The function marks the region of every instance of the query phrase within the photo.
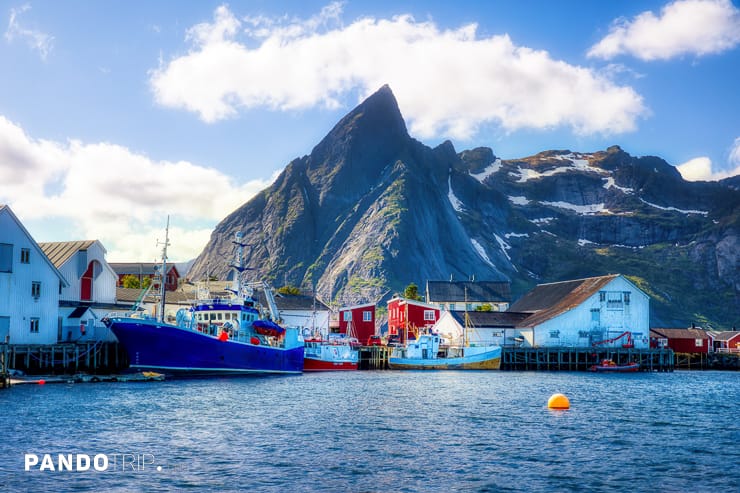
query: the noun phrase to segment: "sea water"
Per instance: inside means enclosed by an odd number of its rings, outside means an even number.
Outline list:
[[[363,371],[276,377],[182,380],[160,382],[24,385],[0,391],[0,491],[312,491],[331,492],[370,491],[414,492],[471,491],[628,491],[665,492],[738,491],[737,465],[740,461],[740,372],[691,372],[612,374],[480,371],[421,372]],[[554,392],[567,395],[572,407],[565,411],[548,410],[547,401]]]

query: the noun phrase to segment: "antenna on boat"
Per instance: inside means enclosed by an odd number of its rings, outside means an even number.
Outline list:
[[[169,229],[169,214],[167,218],[165,240],[164,242],[157,242],[158,245],[163,245],[162,254],[162,263],[160,277],[160,310],[158,316],[158,321],[164,324],[165,298],[165,278],[166,274],[167,252],[167,247],[170,246],[168,233]]]

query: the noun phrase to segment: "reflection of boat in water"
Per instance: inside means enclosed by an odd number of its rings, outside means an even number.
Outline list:
[[[501,360],[501,346],[480,346],[440,347],[441,336],[437,334],[422,334],[416,339],[408,340],[404,346],[395,347],[389,358],[389,365],[390,369],[435,370],[451,370],[470,369],[474,370],[499,369]]]
[[[590,367],[588,371],[597,372],[635,372],[639,370],[640,366],[637,362],[630,362],[626,364],[621,365],[617,365],[614,361],[609,359],[605,359],[598,364]]]
[[[113,316],[107,317],[103,320],[127,351],[131,369],[190,375],[217,374],[301,373],[303,366],[303,339],[298,329],[286,329],[271,320],[262,319],[250,289],[242,285],[240,278],[244,269],[242,235],[238,233],[235,242],[238,246],[235,283],[231,298],[226,299],[210,298],[197,300],[189,310],[182,309],[178,311],[176,324],[164,323],[161,319],[164,309],[164,283],[162,283],[160,319]],[[279,315],[270,290],[266,283],[262,283],[273,319],[277,320]],[[165,241],[162,272],[166,272],[165,266],[167,241]]]
[[[304,366],[304,371],[326,371],[349,370],[357,370],[358,366],[359,352],[348,340],[337,339],[333,340],[328,340],[320,338],[305,339]]]

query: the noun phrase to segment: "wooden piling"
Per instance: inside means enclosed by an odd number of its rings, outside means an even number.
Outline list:
[[[534,348],[521,348],[503,347],[502,352],[502,362],[501,369],[506,370],[584,371],[606,359],[611,359],[618,365],[636,362],[640,364],[640,369],[644,371],[673,371],[674,367],[673,351],[669,349],[600,348],[588,347],[556,347]]]

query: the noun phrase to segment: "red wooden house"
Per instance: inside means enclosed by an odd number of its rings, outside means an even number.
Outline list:
[[[366,344],[369,337],[375,334],[375,303],[369,303],[367,304],[344,307],[339,309],[339,332],[357,338],[362,344]]]
[[[389,335],[398,335],[401,342],[405,342],[409,337],[416,337],[420,329],[432,327],[439,320],[440,314],[440,308],[418,301],[406,299],[401,297],[395,297],[388,301],[388,321]]]
[[[709,338],[707,333],[704,329],[690,328],[685,329],[669,328],[654,328],[650,330],[651,347],[656,348],[662,348],[667,347],[678,353],[707,353],[709,350]]]
[[[712,351],[717,352],[740,353],[740,331],[725,331],[719,332],[711,331],[707,333],[710,339],[710,346]]]

